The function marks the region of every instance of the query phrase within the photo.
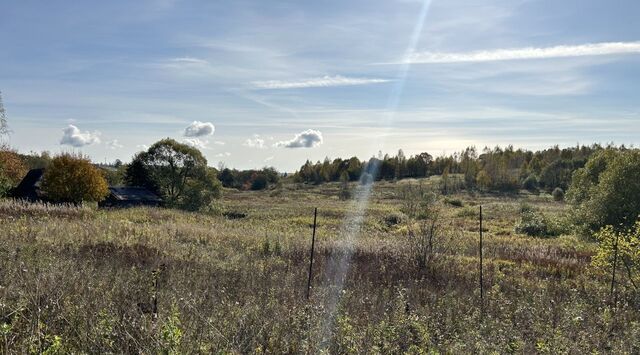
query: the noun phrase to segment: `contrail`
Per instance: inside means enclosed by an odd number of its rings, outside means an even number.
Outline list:
[[[332,329],[334,325],[336,310],[343,289],[346,276],[350,267],[350,263],[355,247],[355,243],[363,222],[371,194],[373,185],[379,170],[379,166],[365,166],[362,172],[359,185],[356,190],[355,195],[343,224],[341,231],[342,239],[328,261],[326,271],[329,281],[329,289],[325,305],[328,316],[324,319],[321,349],[327,347],[332,342]],[[403,92],[406,80],[411,64],[409,60],[415,52],[431,2],[431,0],[425,0],[422,6],[407,47],[404,54],[404,59],[401,63],[388,99],[386,114],[378,123],[386,131],[390,130]],[[372,151],[382,151],[386,134],[380,134],[372,143]]]

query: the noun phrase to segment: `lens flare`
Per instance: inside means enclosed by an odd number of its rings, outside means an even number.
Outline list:
[[[355,243],[365,217],[365,213],[372,193],[373,185],[379,170],[379,166],[364,166],[360,181],[350,207],[341,228],[341,238],[327,263],[326,272],[328,279],[328,292],[325,302],[325,309],[328,315],[324,321],[321,347],[326,347],[331,343],[337,306],[344,289],[344,282],[350,267],[350,263],[355,247]],[[409,60],[415,52],[431,2],[431,0],[425,0],[423,4],[399,68],[387,102],[387,114],[377,123],[386,132],[391,129],[411,65]],[[386,134],[381,134],[372,142],[371,151],[383,151]]]

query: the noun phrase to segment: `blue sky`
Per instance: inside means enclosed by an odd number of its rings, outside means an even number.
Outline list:
[[[160,138],[171,137],[200,147],[212,166],[221,161],[230,167],[247,168],[269,165],[292,172],[308,158],[371,156],[379,150],[394,153],[401,147],[408,155],[426,151],[434,155],[453,152],[469,145],[511,145],[532,149],[599,142],[640,144],[640,26],[637,22],[640,2],[633,0],[601,1],[501,0],[271,1],[253,0],[217,1],[178,0],[48,1],[3,1],[0,13],[0,88],[12,132],[9,143],[21,151],[81,151],[97,161],[127,159]]]

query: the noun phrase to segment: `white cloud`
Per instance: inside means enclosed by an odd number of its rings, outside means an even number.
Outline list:
[[[390,82],[388,79],[370,78],[352,78],[338,75],[336,76],[328,76],[289,81],[274,80],[264,81],[256,81],[251,83],[255,88],[262,89],[283,89],[302,88],[325,87],[360,85]]]
[[[149,146],[145,144],[138,144],[140,145],[136,145],[136,148],[140,149],[141,151],[145,151],[149,149]]]
[[[215,68],[211,64],[210,62],[204,59],[189,57],[180,57],[176,58],[171,58],[149,63],[148,66],[151,68],[159,69],[165,74],[177,76],[183,79],[192,78],[190,79],[209,77],[216,74]]]
[[[63,135],[60,141],[60,144],[65,145],[70,145],[74,147],[81,147],[90,145],[96,143],[100,143],[100,138],[99,140],[100,133],[96,131],[92,133],[87,131],[83,132],[78,128],[70,123],[63,131]]]
[[[262,149],[266,148],[265,144],[265,140],[260,137],[260,135],[254,134],[252,138],[247,139],[243,144],[243,145],[248,147]]]
[[[208,141],[206,140],[202,140],[198,138],[185,138],[184,137],[183,142],[193,147],[200,149],[208,149],[208,145],[207,147]]]
[[[295,148],[310,148],[320,146],[323,142],[323,137],[321,132],[313,129],[309,129],[297,134],[292,140],[286,141],[280,141],[275,144],[276,147]]]
[[[196,58],[192,57],[181,57],[177,58],[173,58],[165,60],[156,65],[162,68],[171,69],[176,69],[180,70],[185,69],[200,69],[205,68],[209,66],[209,62],[203,59]]]
[[[119,143],[117,139],[113,139],[113,140],[106,142],[106,144],[109,148],[113,150],[121,148],[123,148],[123,145]]]
[[[221,145],[221,146],[226,144],[225,142],[221,141],[214,141],[213,143],[217,145]]]
[[[168,61],[174,63],[189,64],[208,64],[208,61],[202,59],[191,57],[181,57],[177,58],[173,58]]]
[[[194,121],[188,126],[184,129],[184,137],[200,137],[214,134],[215,129],[214,125],[210,122],[206,122]]]
[[[223,152],[225,153],[220,153],[216,154],[216,157],[228,157],[232,154],[229,152]]]
[[[263,160],[266,162],[268,162],[274,159],[274,156],[270,156],[266,158]]]
[[[456,53],[446,52],[421,52],[415,53],[408,58],[405,62],[417,64],[420,63],[445,63],[478,62],[537,59],[608,55],[636,53],[640,53],[640,42],[610,42],[606,43],[596,43],[577,45],[562,45],[550,47],[530,47],[486,50],[469,52],[460,52]]]

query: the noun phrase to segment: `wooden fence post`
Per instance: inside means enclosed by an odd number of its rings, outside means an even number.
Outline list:
[[[306,299],[308,300],[310,296],[311,283],[312,279],[312,271],[314,255],[315,239],[316,232],[317,210],[317,206],[314,210],[314,217],[313,226],[312,239],[310,255],[310,261],[308,275],[308,280],[306,294]]]
[[[480,206],[479,221],[480,227],[479,250],[479,277],[480,289],[481,309],[481,313],[485,312],[484,311],[484,293],[483,270],[483,232],[482,217],[483,219],[482,212],[482,206]]]

